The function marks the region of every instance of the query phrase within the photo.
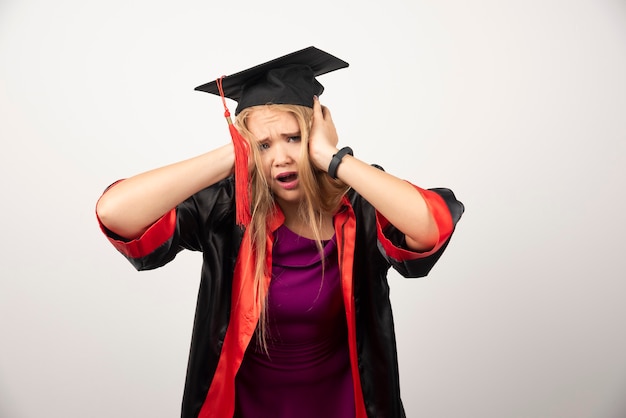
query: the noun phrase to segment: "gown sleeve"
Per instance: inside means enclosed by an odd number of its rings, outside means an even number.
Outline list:
[[[234,225],[234,184],[231,176],[189,197],[183,202],[165,214],[147,229],[138,239],[128,240],[107,229],[98,218],[99,227],[112,245],[138,270],[146,270],[158,268],[170,262],[182,250],[202,251],[215,240],[215,235],[223,232],[224,228]]]
[[[432,250],[425,252],[416,252],[407,247],[404,234],[383,217],[380,213],[376,212],[376,218],[379,249],[391,265],[404,277],[423,277],[427,275],[439,259],[447,246],[454,230],[464,211],[464,205],[458,200],[450,189],[442,188],[424,189],[414,186],[423,196],[430,210],[433,215],[439,231],[439,237],[436,245]]]

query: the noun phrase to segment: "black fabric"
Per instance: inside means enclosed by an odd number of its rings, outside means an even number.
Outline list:
[[[177,208],[177,226],[174,235],[161,247],[146,257],[128,260],[139,270],[158,267],[173,259],[182,248],[203,252],[203,264],[181,413],[182,418],[196,418],[206,397],[219,357],[229,319],[233,272],[242,236],[241,230],[235,225],[234,178],[230,177],[190,197]],[[392,260],[378,248],[375,209],[352,189],[348,197],[356,217],[356,246],[354,256],[354,289],[358,364],[366,410],[369,417],[404,418],[405,414],[400,397],[399,379],[395,332],[386,272],[392,267],[405,277],[423,277],[431,270],[443,250],[427,258],[405,261]],[[463,211],[463,206],[449,189],[433,189],[446,200],[456,225]],[[403,235],[392,226],[385,231],[395,245],[403,246]]]
[[[216,369],[230,316],[233,273],[243,234],[241,229],[235,225],[234,177],[230,176],[224,180],[193,195],[177,207],[177,223],[174,235],[160,247],[145,257],[128,259],[137,270],[147,270],[161,267],[173,259],[181,251],[185,249],[203,252],[203,261],[192,335],[181,413],[181,417],[186,418],[197,417],[208,392],[212,377]]]
[[[313,95],[319,96],[323,92],[324,88],[315,78],[312,69],[305,65],[290,65],[285,67],[270,70],[260,78],[242,86],[242,91],[235,114],[246,108],[254,106],[268,104],[287,104],[300,105],[313,108]]]
[[[292,104],[313,107],[313,95],[321,95],[324,89],[315,77],[338,69],[348,67],[348,63],[326,52],[311,46],[223,78],[222,83],[224,96],[238,102],[235,114],[248,107],[270,103],[277,104]],[[220,95],[216,80],[194,88],[195,90],[207,92],[216,95]]]
[[[400,396],[399,375],[395,332],[392,308],[390,301],[390,290],[387,279],[388,269],[392,267],[405,278],[414,278],[425,277],[432,269],[449,243],[449,240],[435,253],[425,258],[401,261],[388,257],[379,245],[375,220],[375,209],[358,194],[352,193],[350,200],[357,219],[357,223],[354,271],[354,291],[356,319],[357,348],[362,389],[368,417],[381,417],[406,418]],[[430,189],[443,197],[452,215],[454,226],[458,222],[464,210],[462,203],[457,201],[450,189]],[[406,249],[405,235],[392,225],[383,231],[394,245]]]

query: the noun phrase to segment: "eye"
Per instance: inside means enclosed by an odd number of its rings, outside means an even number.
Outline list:
[[[299,142],[301,140],[301,136],[292,136],[288,137],[288,142]]]
[[[261,144],[260,142],[258,146],[260,151],[263,151],[269,149],[270,145],[266,142],[262,142]]]

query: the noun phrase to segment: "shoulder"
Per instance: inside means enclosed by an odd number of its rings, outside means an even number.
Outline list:
[[[202,224],[214,224],[217,222],[223,222],[234,221],[235,201],[235,192],[234,177],[230,176],[208,187],[197,192],[178,205],[177,210],[179,218],[187,218],[194,219]]]

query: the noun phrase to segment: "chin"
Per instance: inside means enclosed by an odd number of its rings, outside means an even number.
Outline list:
[[[288,205],[299,204],[303,199],[302,194],[298,191],[294,191],[287,192],[283,191],[279,193],[274,193],[274,198],[280,206],[281,205],[285,204]]]

